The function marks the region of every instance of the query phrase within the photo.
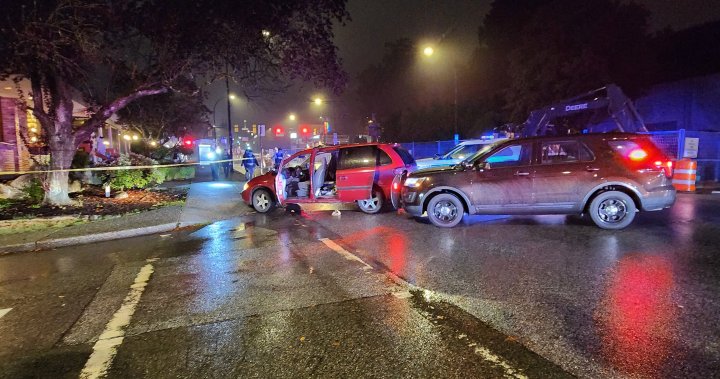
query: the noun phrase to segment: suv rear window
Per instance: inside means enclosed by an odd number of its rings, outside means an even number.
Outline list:
[[[399,146],[394,146],[393,148],[395,151],[400,157],[405,165],[411,165],[415,164],[415,160],[409,152],[403,148]]]

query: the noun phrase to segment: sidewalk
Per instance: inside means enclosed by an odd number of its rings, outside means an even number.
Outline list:
[[[185,204],[181,206],[169,206],[149,211],[59,228],[52,228],[24,233],[0,235],[0,255],[7,253],[47,249],[65,246],[90,243],[172,231],[177,228],[208,223],[252,213],[252,209],[242,202],[241,193],[244,183],[244,175],[235,172],[228,180],[212,182],[208,167],[201,167],[191,184]]]

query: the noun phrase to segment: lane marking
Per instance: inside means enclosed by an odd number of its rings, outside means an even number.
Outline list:
[[[141,268],[122,304],[107,324],[103,332],[93,347],[93,351],[79,376],[81,379],[100,378],[105,376],[117,352],[117,348],[122,344],[125,334],[125,328],[128,326],[143,293],[154,270],[153,263],[158,259],[156,258],[146,260],[147,264]]]
[[[528,379],[528,377],[517,370],[508,364],[508,363],[498,356],[494,354],[488,349],[484,347],[480,346],[476,346],[473,351],[485,360],[490,362],[500,367],[504,370],[507,377],[511,377],[519,379]]]
[[[2,318],[4,316],[14,308],[8,308],[6,309],[0,309],[0,318]]]
[[[359,262],[364,265],[363,270],[370,270],[374,269],[360,258],[346,250],[331,240],[327,238],[323,238],[319,240],[321,241],[330,248],[344,257],[348,260],[353,260]]]

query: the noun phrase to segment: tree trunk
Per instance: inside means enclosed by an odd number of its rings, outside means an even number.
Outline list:
[[[69,171],[56,171],[70,168],[76,148],[73,138],[68,138],[57,141],[52,141],[52,137],[50,145],[50,172],[47,177],[47,188],[44,199],[44,203],[54,205],[71,205],[75,203],[69,197],[68,187],[69,183]]]

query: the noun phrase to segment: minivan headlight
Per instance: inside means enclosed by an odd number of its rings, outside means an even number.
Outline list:
[[[423,177],[419,178],[408,178],[404,183],[405,187],[415,188],[419,187],[427,178]]]

